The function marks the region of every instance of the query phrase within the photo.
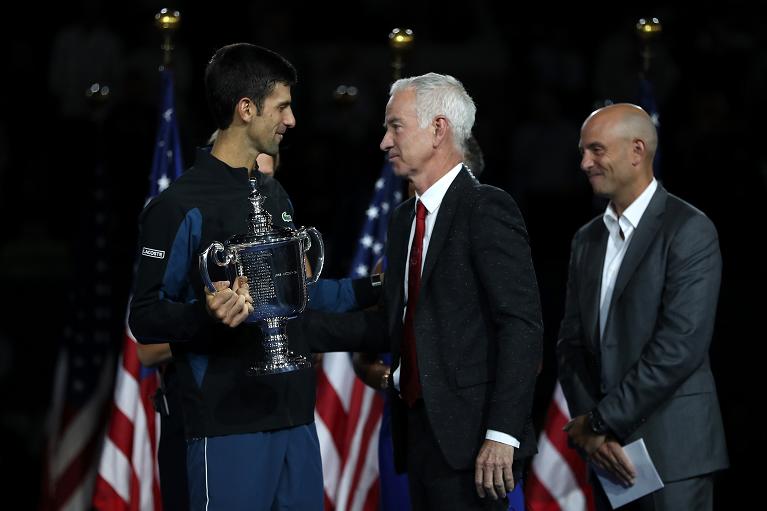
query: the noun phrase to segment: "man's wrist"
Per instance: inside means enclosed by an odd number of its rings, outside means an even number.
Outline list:
[[[587,413],[587,419],[591,430],[594,434],[599,435],[607,435],[609,432],[609,426],[606,424],[598,410],[596,408]]]
[[[387,390],[391,385],[391,378],[390,367],[382,362],[380,363],[385,366],[381,377],[379,385],[380,385],[380,390]]]
[[[491,440],[505,444],[516,448],[520,448],[520,443],[516,438],[511,435],[495,430],[487,429],[485,438],[488,440]]]

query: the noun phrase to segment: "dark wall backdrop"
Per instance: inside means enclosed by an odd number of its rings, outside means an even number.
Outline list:
[[[406,74],[451,73],[462,81],[479,106],[475,133],[486,155],[484,181],[504,188],[519,202],[527,220],[544,309],[545,357],[536,396],[535,420],[541,426],[556,374],[553,352],[562,311],[570,239],[575,230],[602,209],[579,170],[578,137],[582,119],[605,100],[638,101],[639,46],[633,27],[640,15],[659,16],[665,29],[655,48],[651,74],[661,114],[662,179],[666,188],[707,212],[719,229],[725,269],[712,356],[727,430],[733,468],[722,475],[718,496],[720,509],[735,509],[759,483],[752,467],[762,428],[757,421],[763,328],[757,319],[764,309],[764,208],[767,159],[764,152],[767,74],[764,18],[750,2],[700,3],[691,8],[652,3],[639,7],[522,8],[514,4],[448,0],[421,2],[367,0],[343,4],[319,2],[307,4],[222,1],[212,3],[178,2],[183,24],[175,39],[176,99],[186,165],[213,130],[203,95],[202,76],[207,59],[222,45],[246,40],[284,53],[299,69],[299,83],[293,92],[297,125],[283,141],[283,163],[278,175],[295,203],[298,223],[317,226],[327,239],[328,277],[345,276],[369,196],[384,158],[378,147],[391,74],[387,35],[395,25],[413,28],[417,43],[407,59]],[[151,20],[162,5],[153,1],[108,3],[91,0],[36,10],[22,6],[8,9],[1,20],[4,76],[0,81],[0,273],[5,297],[0,332],[1,471],[14,477],[1,479],[22,508],[34,509],[39,495],[45,422],[51,401],[53,371],[60,342],[95,316],[111,334],[105,342],[113,351],[118,346],[131,279],[137,217],[145,196],[156,128],[159,90],[160,37]],[[82,91],[94,81],[111,87],[108,101],[87,104]],[[107,275],[106,309],[95,309],[93,285],[96,274]],[[338,85],[355,86],[359,92],[354,101],[339,101],[333,97]],[[96,268],[95,250],[107,253],[108,268]]]

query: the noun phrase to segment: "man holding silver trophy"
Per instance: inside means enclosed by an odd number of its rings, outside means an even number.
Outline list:
[[[288,320],[302,313],[307,301],[307,283],[317,279],[322,267],[321,239],[315,229],[294,229],[292,205],[279,182],[257,171],[256,158],[261,153],[276,155],[285,132],[296,124],[291,107],[291,88],[296,82],[296,71],[288,61],[272,51],[249,44],[235,44],[218,49],[206,68],[205,83],[208,102],[219,132],[210,151],[199,150],[194,165],[147,206],[141,216],[140,255],[129,321],[132,333],[141,344],[169,343],[178,373],[178,388],[187,440],[187,467],[191,508],[212,510],[265,509],[322,509],[323,489],[319,444],[314,424],[315,372],[311,369],[309,344]],[[312,244],[317,255],[312,265],[313,277],[307,278],[307,255]]]

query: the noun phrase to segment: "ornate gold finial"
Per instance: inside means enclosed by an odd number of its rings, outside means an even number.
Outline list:
[[[88,87],[85,94],[87,98],[92,104],[97,105],[106,103],[110,98],[111,90],[110,92],[110,87],[106,84],[95,82]]]
[[[345,85],[341,84],[336,87],[333,93],[334,101],[338,104],[345,104],[343,105],[353,104],[357,100],[358,96],[358,88],[353,85]]]
[[[649,71],[653,55],[650,43],[656,39],[662,33],[662,25],[658,18],[654,17],[650,18],[640,18],[636,25],[636,32],[642,43],[641,55],[642,59],[642,72],[646,75]]]
[[[162,8],[155,16],[155,25],[163,31],[173,31],[178,28],[180,21],[180,12],[176,10],[170,10],[167,8]]]
[[[662,25],[658,18],[652,17],[654,18],[640,18],[636,25],[637,34],[643,39],[648,39],[654,37],[662,32]]]
[[[169,66],[171,62],[171,54],[173,49],[172,38],[173,34],[178,28],[180,24],[180,12],[177,10],[173,10],[166,8],[162,8],[155,16],[155,25],[161,32],[165,36],[161,47],[163,51],[163,67]]]
[[[390,46],[395,50],[408,50],[414,40],[414,32],[410,29],[405,29],[395,28],[389,33]]]
[[[414,32],[410,29],[406,29],[394,28],[389,34],[389,44],[394,54],[392,62],[393,74],[393,79],[398,80],[401,76],[402,69],[404,68],[404,54],[411,49],[414,42]]]

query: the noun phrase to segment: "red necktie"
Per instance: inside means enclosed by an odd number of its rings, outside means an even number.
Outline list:
[[[416,211],[416,227],[410,252],[408,276],[408,299],[404,323],[401,386],[402,395],[410,408],[421,396],[421,386],[419,376],[414,327],[414,315],[420,288],[423,239],[425,231],[425,219],[427,211],[422,202],[418,201]]]

